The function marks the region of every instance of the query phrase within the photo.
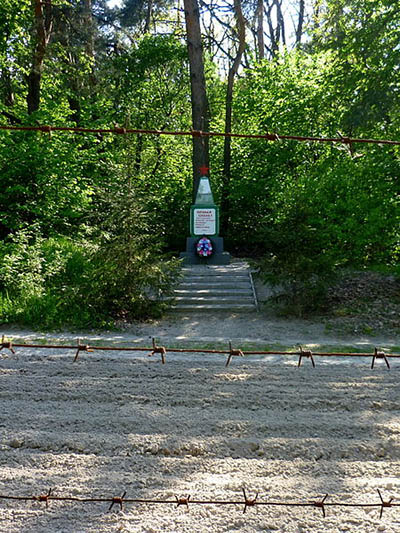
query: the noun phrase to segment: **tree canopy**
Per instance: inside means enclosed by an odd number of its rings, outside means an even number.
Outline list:
[[[201,138],[193,161],[190,136],[120,135],[0,130],[0,320],[49,323],[102,324],[116,317],[145,316],[159,311],[178,271],[173,256],[183,249],[189,222],[189,212],[198,163],[209,164],[214,195],[222,207],[224,239],[230,252],[263,258],[268,273],[280,272],[297,279],[310,279],[344,266],[384,265],[397,270],[400,250],[399,150],[397,146],[299,143],[295,141],[211,138],[207,147]],[[17,3],[5,0],[0,7],[0,125],[53,125],[93,128],[129,128],[180,131],[195,129],[242,133],[270,133],[312,136],[400,139],[399,104],[400,12],[391,0],[246,1],[224,2],[126,1],[111,10],[104,0],[22,0]],[[200,33],[188,36],[187,29],[193,21],[184,17],[189,8],[198,15]],[[196,62],[201,56],[203,73],[194,69],[189,46],[198,45]],[[201,104],[194,123],[194,105]],[[200,83],[194,94],[193,79]],[[197,160],[197,150],[206,150]]]

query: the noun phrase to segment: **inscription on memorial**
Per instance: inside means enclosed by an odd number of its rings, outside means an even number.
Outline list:
[[[195,236],[200,235],[216,235],[216,208],[194,208],[193,213],[193,233]]]

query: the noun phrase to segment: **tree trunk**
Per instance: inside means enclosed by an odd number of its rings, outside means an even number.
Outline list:
[[[263,0],[258,0],[257,7],[257,37],[258,59],[262,61],[265,57],[264,31],[264,7]]]
[[[229,70],[225,104],[225,133],[231,133],[232,129],[232,113],[233,91],[235,77],[238,71],[245,48],[246,44],[245,25],[245,20],[242,11],[241,4],[241,0],[234,0],[234,6],[239,44],[236,56]],[[231,136],[225,136],[224,141],[224,162],[222,186],[221,205],[221,230],[226,233],[229,223],[229,215],[230,203],[229,199],[231,176]]]
[[[15,102],[14,95],[10,73],[8,69],[5,67],[1,70],[0,85],[2,86],[3,98],[2,98],[4,105],[10,110],[8,111],[4,109],[1,111],[1,115],[2,115],[8,119],[12,125],[18,124],[22,121],[13,114],[13,107]]]
[[[146,16],[144,29],[144,33],[146,33],[150,32],[150,28],[152,12],[153,8],[153,0],[148,0],[148,2]],[[179,8],[178,11],[179,13]]]
[[[32,39],[34,44],[33,49],[32,63],[31,70],[28,77],[28,88],[27,101],[28,113],[30,114],[38,110],[40,105],[40,98],[41,80],[43,68],[43,63],[46,49],[50,39],[52,27],[51,4],[51,0],[47,0],[43,2],[40,0],[32,0],[32,7],[34,11],[34,21]]]
[[[1,72],[1,77],[4,93],[3,100],[4,104],[8,107],[13,107],[14,103],[14,95],[12,87],[11,78],[9,70],[5,67],[4,67]]]
[[[268,0],[266,2],[266,8],[265,13],[267,17],[268,26],[269,30],[269,36],[270,46],[269,46],[271,57],[274,57],[279,49],[279,44],[278,46],[276,31],[273,24],[272,11],[274,4],[270,5]]]
[[[94,58],[94,24],[92,10],[92,0],[84,0],[84,13],[83,17],[85,32],[87,35],[87,39],[85,49],[87,55],[92,59]]]
[[[303,34],[304,16],[305,10],[305,0],[299,0],[299,11],[298,22],[296,30],[296,45],[298,45],[301,43],[301,39]]]
[[[87,37],[85,48],[86,55],[90,58],[91,62],[89,78],[89,89],[92,101],[96,101],[96,95],[95,86],[97,85],[97,81],[95,71],[95,59],[94,55],[95,45],[95,24],[93,16],[92,4],[92,0],[84,0],[83,22],[82,33],[84,36],[86,33]]]
[[[184,0],[184,4],[186,27],[188,52],[190,69],[191,89],[192,119],[192,124],[193,130],[209,132],[209,117],[208,102],[206,92],[201,34],[199,16],[199,10],[197,0]],[[200,168],[209,166],[209,148],[208,137],[197,136],[193,136],[193,199],[195,199],[200,178],[201,173]]]
[[[281,39],[283,45],[285,46],[286,45],[285,28],[285,22],[282,11],[282,0],[275,0],[275,4],[277,12],[277,30],[279,37],[277,37],[277,38],[278,43]]]

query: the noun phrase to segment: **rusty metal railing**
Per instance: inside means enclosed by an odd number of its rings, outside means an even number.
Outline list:
[[[302,142],[339,143],[351,146],[354,143],[389,145],[400,145],[400,141],[396,140],[382,139],[352,138],[344,136],[334,137],[322,137],[291,135],[283,135],[275,133],[250,134],[242,133],[218,132],[210,132],[198,130],[182,131],[174,131],[143,129],[136,129],[120,127],[104,128],[90,128],[63,126],[40,125],[36,126],[20,126],[0,125],[0,130],[17,131],[39,131],[51,135],[52,132],[64,132],[110,134],[123,135],[128,134],[177,136],[196,137],[227,137],[234,138],[263,139],[269,141],[292,140]]]
[[[56,344],[14,343],[10,340],[5,340],[4,334],[0,346],[0,351],[4,349],[9,350],[12,354],[16,354],[16,348],[74,350],[75,353],[73,361],[76,362],[82,352],[88,353],[96,351],[146,352],[151,356],[158,354],[161,356],[161,362],[165,365],[168,353],[196,353],[222,355],[227,355],[226,365],[228,367],[234,357],[244,357],[254,355],[279,355],[291,357],[298,356],[298,367],[302,365],[303,359],[309,359],[313,367],[316,367],[315,358],[321,357],[372,358],[371,369],[373,369],[377,360],[383,360],[389,370],[390,368],[389,358],[400,358],[400,353],[388,353],[375,347],[373,352],[367,352],[363,353],[355,352],[322,352],[305,350],[299,345],[299,350],[295,351],[265,350],[242,350],[239,348],[233,348],[230,340],[228,349],[188,348],[177,348],[161,346],[157,345],[156,340],[152,338],[152,346],[148,347],[144,346],[100,346],[84,344],[78,339],[76,345],[68,344]]]

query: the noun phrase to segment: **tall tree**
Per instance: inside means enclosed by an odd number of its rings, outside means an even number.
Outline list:
[[[257,41],[258,59],[263,60],[265,56],[265,52],[264,29],[264,7],[263,0],[257,0],[257,7],[256,12],[257,26],[256,33],[257,37]]]
[[[93,59],[94,55],[94,23],[92,9],[92,0],[85,0],[84,3],[83,13],[83,17],[84,23],[86,27],[87,38],[86,47],[86,53],[89,58]]]
[[[199,11],[197,0],[184,0],[185,19],[186,23],[187,43],[189,60],[191,87],[192,121],[193,130],[209,132],[209,110],[206,89],[204,70],[203,50],[200,26]],[[197,135],[193,135],[193,198],[196,194],[201,174],[201,167],[209,167],[209,146],[208,137]]]
[[[273,58],[278,53],[280,44],[286,45],[286,32],[285,21],[282,10],[282,0],[266,0],[266,14],[269,31],[268,37],[270,42],[269,47],[270,54]]]
[[[39,109],[40,101],[41,81],[43,70],[43,63],[47,47],[50,41],[53,23],[52,16],[52,7],[51,0],[45,0],[45,2],[38,0],[32,0],[32,5],[34,17],[34,21],[32,29],[32,60],[31,69],[28,78],[28,88],[27,101],[28,113],[31,114]]]
[[[358,128],[364,128],[374,124],[381,124],[380,131],[388,129],[397,113],[398,103],[400,56],[400,12],[398,4],[385,0],[375,0],[371,2],[363,0],[321,0],[318,4],[318,11],[315,15],[315,27],[310,47],[314,53],[320,50],[330,50],[335,54],[339,67],[336,79],[337,90],[343,101],[347,101],[347,111],[343,123],[346,135],[350,135]]]
[[[14,107],[19,94],[22,90],[21,76],[19,76],[19,69],[21,64],[27,65],[31,59],[24,43],[29,40],[29,34],[27,29],[31,23],[31,6],[27,0],[16,3],[11,0],[3,0],[0,4],[0,105],[5,104],[0,113],[14,124],[18,123],[19,119],[16,115]]]
[[[226,232],[228,224],[229,202],[229,192],[231,177],[231,138],[229,135],[232,130],[232,109],[234,82],[239,68],[246,45],[246,22],[242,11],[241,0],[234,0],[234,6],[237,29],[236,29],[238,44],[235,58],[229,69],[227,83],[225,103],[225,133],[227,134],[224,139],[224,160],[221,205],[222,218],[222,230]]]
[[[298,17],[296,29],[296,43],[298,46],[301,42],[303,34],[303,31],[305,19],[305,0],[299,0],[299,4]]]
[[[165,25],[171,23],[175,25],[175,22],[169,21],[166,15],[170,13],[170,9],[174,3],[174,0],[124,0],[122,7],[116,11],[117,17],[121,24],[125,28],[129,28],[137,34],[155,33],[159,33],[157,26],[164,26],[164,31],[161,33],[165,33]]]

